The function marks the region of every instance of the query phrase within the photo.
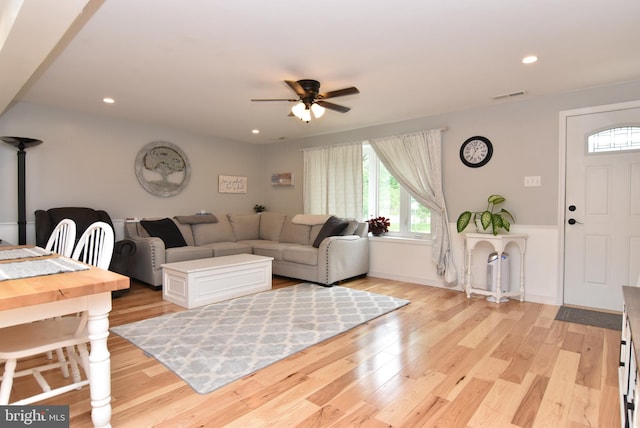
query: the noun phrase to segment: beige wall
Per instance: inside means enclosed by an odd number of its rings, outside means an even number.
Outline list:
[[[443,181],[450,222],[454,222],[460,212],[467,210],[478,210],[486,207],[486,198],[493,193],[500,193],[508,199],[504,206],[514,214],[519,225],[556,225],[558,215],[559,111],[640,99],[640,81],[636,82],[543,97],[531,95],[524,99],[507,103],[498,103],[491,107],[451,113],[312,138],[275,143],[266,153],[268,169],[276,169],[287,163],[297,170],[301,169],[302,156],[301,147],[336,144],[376,137],[436,128],[447,127],[449,131],[443,132]],[[493,142],[494,153],[490,162],[482,168],[468,168],[459,161],[459,146],[468,138],[476,135],[485,136]],[[281,193],[267,188],[266,199],[267,204],[285,202],[302,207],[301,192],[298,199],[284,200]],[[541,176],[542,187],[524,187],[524,176]]]
[[[266,181],[260,155],[264,148],[253,145],[223,141],[176,130],[127,122],[27,104],[19,104],[9,109],[0,119],[0,135],[12,135],[33,137],[45,141],[42,145],[27,150],[26,162],[27,178],[27,221],[32,222],[34,209],[62,206],[87,206],[107,210],[115,220],[127,217],[160,216],[195,213],[201,210],[233,212],[251,212],[254,204],[264,202],[264,189]],[[139,184],[134,173],[134,161],[139,150],[148,143],[157,140],[169,141],[180,147],[190,160],[192,170],[189,185],[175,197],[162,198],[149,194]],[[8,145],[0,144],[0,176],[3,202],[0,206],[0,223],[17,221],[16,149]],[[218,194],[218,175],[236,175],[248,177],[248,192],[244,194]]]
[[[334,144],[424,129],[448,127],[443,136],[443,164],[445,192],[451,222],[462,210],[482,208],[489,193],[502,193],[508,200],[507,206],[514,214],[519,225],[556,225],[558,190],[558,114],[563,110],[640,99],[640,81],[571,93],[526,99],[485,108],[452,113],[306,139],[284,141],[265,146],[224,141],[174,129],[129,122],[22,103],[12,107],[0,117],[0,135],[28,136],[44,140],[44,144],[27,151],[27,220],[32,222],[34,209],[70,205],[92,206],[108,210],[114,219],[196,212],[200,210],[250,212],[255,203],[265,204],[270,210],[294,213],[302,211],[302,147]],[[134,158],[142,146],[154,140],[165,140],[178,145],[190,158],[192,169],[191,181],[183,192],[171,198],[160,198],[147,193],[136,181],[133,166]],[[3,143],[0,147],[0,176],[3,202],[0,206],[0,223],[13,223],[17,220],[16,191],[16,150]],[[459,160],[458,152],[461,143],[472,135],[483,135],[494,143],[493,159],[484,167],[476,169],[467,168]],[[242,175],[248,177],[248,194],[218,194],[217,175]],[[278,172],[293,172],[297,183],[293,188],[270,187],[270,175]],[[542,187],[524,187],[523,178],[528,175],[542,176]]]

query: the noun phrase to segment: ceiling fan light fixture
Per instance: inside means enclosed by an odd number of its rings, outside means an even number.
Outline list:
[[[313,113],[315,118],[319,119],[320,118],[324,115],[325,112],[325,108],[315,103],[311,105],[311,110]]]
[[[303,102],[300,102],[293,106],[291,110],[293,114],[301,120],[308,122],[311,120],[311,112]]]

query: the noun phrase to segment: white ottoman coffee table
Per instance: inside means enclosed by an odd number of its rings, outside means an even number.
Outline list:
[[[258,292],[272,289],[272,258],[250,254],[237,254],[239,255],[224,256],[180,262],[162,264],[163,272],[163,299],[186,308],[192,308]]]

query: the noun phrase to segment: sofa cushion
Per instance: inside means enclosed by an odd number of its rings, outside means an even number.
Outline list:
[[[245,215],[233,214],[229,214],[228,216],[236,240],[243,240],[260,239],[260,214]]]
[[[151,236],[160,238],[164,242],[165,248],[170,248],[186,246],[187,245],[185,240],[177,226],[172,220],[168,218],[157,220],[141,220],[140,223],[149,234]]]
[[[275,260],[279,261],[283,260],[283,251],[287,248],[294,246],[299,246],[299,244],[283,243],[278,242],[274,241],[261,240],[259,241],[246,241],[251,244],[253,248],[253,254],[262,256],[271,257]]]
[[[204,245],[219,242],[233,242],[235,239],[231,225],[227,217],[225,216],[220,216],[217,223],[210,223],[194,224],[191,226],[193,231],[194,239],[196,245]]]
[[[313,247],[318,248],[323,240],[327,237],[340,235],[348,225],[347,221],[334,216],[331,216],[324,224],[318,234],[313,243]]]
[[[278,241],[280,237],[281,232],[286,219],[286,215],[285,214],[269,212],[262,212],[260,215],[260,219],[259,238],[261,239],[273,241]]]
[[[283,226],[279,241],[287,243],[295,243],[303,245],[308,245],[311,243],[309,241],[311,226],[307,225],[297,224],[287,221]]]
[[[252,247],[244,243],[234,242],[219,242],[205,245],[202,247],[210,249],[213,253],[213,257],[218,257],[239,254],[252,254]]]
[[[170,248],[165,251],[165,262],[169,263],[185,261],[198,259],[209,258],[213,256],[213,253],[211,249],[204,247],[185,246],[183,247],[178,247]]]
[[[195,242],[194,239],[191,225],[187,224],[183,224],[179,222],[174,218],[173,220],[176,225],[184,238],[185,241],[187,246],[195,246]]]
[[[289,246],[283,250],[283,260],[295,263],[316,266],[318,258],[318,249],[314,247],[307,245],[302,245],[298,246]]]

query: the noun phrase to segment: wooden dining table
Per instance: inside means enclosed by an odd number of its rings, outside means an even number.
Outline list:
[[[46,275],[0,281],[0,328],[6,327],[58,316],[86,311],[88,315],[88,328],[90,344],[89,367],[89,382],[91,405],[91,418],[95,427],[110,427],[111,411],[111,378],[110,355],[107,346],[107,340],[109,333],[109,321],[108,316],[111,309],[112,291],[126,289],[130,287],[130,278],[117,273],[91,266],[86,270]],[[2,246],[2,250],[34,247],[33,246]],[[54,254],[48,257],[60,257]]]

